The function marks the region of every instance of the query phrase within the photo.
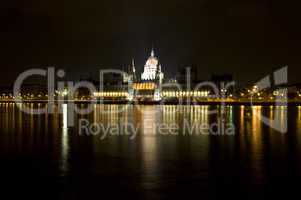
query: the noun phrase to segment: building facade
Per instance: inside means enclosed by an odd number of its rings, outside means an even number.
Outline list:
[[[123,83],[125,87],[120,88],[118,91],[103,91],[95,93],[94,96],[101,99],[108,99],[134,101],[141,101],[145,102],[151,101],[172,100],[185,99],[190,98],[199,99],[203,100],[209,96],[209,91],[200,89],[197,91],[193,91],[190,89],[185,88],[185,85],[181,85],[182,90],[177,87],[163,87],[164,75],[161,64],[156,56],[153,48],[150,55],[146,61],[141,75],[137,74],[137,68],[133,58],[131,65],[129,65],[127,73],[124,73],[123,78]]]
[[[128,100],[141,100],[160,101],[161,99],[161,95],[162,85],[164,77],[164,73],[162,72],[162,68],[157,57],[155,55],[154,49],[152,49],[150,57],[147,60],[144,66],[144,70],[142,74],[140,79],[137,78],[136,71],[136,67],[134,61],[132,61],[132,65],[126,77],[128,84],[129,91]]]

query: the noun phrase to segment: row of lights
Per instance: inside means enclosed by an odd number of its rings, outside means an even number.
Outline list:
[[[154,83],[134,83],[133,86],[134,89],[137,90],[154,90],[156,88],[156,84]]]
[[[36,97],[40,98],[44,97],[48,97],[48,96],[46,93],[45,95],[43,94],[33,95],[35,94],[25,94],[23,95],[19,94],[18,96],[14,96],[11,94],[5,95],[7,94],[2,94],[0,97],[0,99],[10,99],[14,98],[13,99],[17,97],[18,98],[22,98],[20,99],[24,98],[22,99],[36,98]]]
[[[262,99],[264,95],[264,93],[263,92],[259,92],[259,87],[256,85],[251,88],[253,89],[248,89],[247,92],[247,94],[243,93],[244,92],[240,93],[241,98],[242,97],[244,97],[249,95],[257,97]],[[274,97],[271,97],[269,98],[272,99],[275,97],[282,97],[284,98],[286,95],[285,93],[281,92],[278,90],[274,91],[273,90],[273,95]],[[301,97],[301,93],[298,91],[297,93],[299,97]]]
[[[163,91],[162,94],[163,97],[208,97],[210,92],[208,91]],[[93,94],[96,97],[125,97],[129,96],[127,92],[97,92]],[[247,93],[240,92],[240,97],[243,97],[241,98],[247,97],[250,95],[254,96],[260,99],[263,99],[264,94],[263,92],[259,92],[258,87],[259,86],[254,86],[253,89],[249,89]],[[47,98],[49,96],[46,94],[38,94],[38,95],[27,93],[29,94],[19,94],[18,98],[23,99],[43,98]],[[280,91],[274,91],[272,96],[267,97],[272,100],[276,97],[280,97],[285,98],[286,94]],[[136,87],[141,88],[151,88],[156,86],[149,83],[144,83],[142,84],[136,85]],[[68,94],[68,90],[64,90],[62,91],[56,91],[56,94],[53,94],[54,98],[56,96],[67,96]],[[15,98],[11,93],[7,94],[3,93],[4,94],[0,95],[0,99],[13,99]],[[297,96],[301,98],[301,91],[297,91]],[[233,97],[233,95],[229,95],[229,97]]]
[[[56,90],[55,92],[58,96],[62,96],[63,97],[67,96],[69,92],[68,89],[65,88],[64,90],[60,91]]]
[[[128,95],[128,93],[126,92],[95,92],[94,95],[96,97],[127,97]]]
[[[162,91],[162,96],[165,97],[208,97],[210,92],[208,91],[164,91],[163,93]]]

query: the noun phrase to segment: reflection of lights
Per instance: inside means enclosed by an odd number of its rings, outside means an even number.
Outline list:
[[[68,117],[67,108],[67,104],[64,104],[62,105],[63,109],[63,128],[66,128],[64,129],[68,128],[68,124],[66,123],[68,122],[67,115]]]
[[[240,109],[240,132],[243,133],[244,133],[244,129],[245,123],[244,125],[245,119],[244,120],[245,116],[245,106],[241,106]]]
[[[61,162],[61,169],[65,172],[67,171],[68,165],[68,155],[69,147],[68,136],[67,113],[67,104],[63,104],[62,106],[63,112],[63,121],[62,138],[61,136],[62,141],[61,142],[62,148],[61,157],[62,155]]]

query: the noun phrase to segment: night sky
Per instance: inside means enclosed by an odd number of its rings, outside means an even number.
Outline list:
[[[289,79],[291,83],[299,82],[300,66],[300,38],[301,30],[299,5],[290,4],[289,1],[248,0],[244,1],[234,0],[201,0],[197,1],[183,0],[87,0],[83,1],[71,0],[16,0],[1,2],[0,14],[1,30],[0,64],[2,69],[0,85],[4,86],[12,84],[18,74],[26,69],[34,67],[45,67],[52,65],[66,69],[68,75],[72,78],[86,77],[97,74],[98,70],[102,68],[121,68],[129,64],[134,56],[139,71],[141,71],[153,45],[160,60],[164,71],[168,77],[173,77],[176,73],[176,68],[194,65],[199,68],[201,78],[208,79],[212,73],[232,73],[238,81],[246,83],[255,81],[286,64],[289,64]]]

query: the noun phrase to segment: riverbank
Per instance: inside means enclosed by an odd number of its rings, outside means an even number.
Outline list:
[[[64,102],[65,103],[86,104],[121,104],[142,105],[240,105],[249,106],[256,105],[269,106],[280,105],[287,106],[285,105],[292,106],[301,106],[301,101],[286,101],[288,102],[283,101],[279,102],[271,101],[268,102],[264,101],[214,101],[137,101],[131,102],[124,100],[108,100],[104,101],[96,100],[76,100],[60,101],[54,100],[56,101],[40,100],[27,100],[19,101],[5,100],[1,100],[0,103],[60,103]]]

